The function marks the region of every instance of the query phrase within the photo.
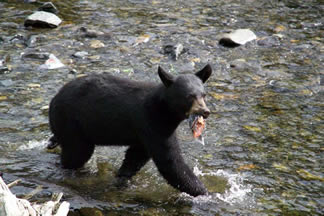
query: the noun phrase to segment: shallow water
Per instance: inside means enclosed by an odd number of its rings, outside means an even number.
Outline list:
[[[4,173],[4,180],[9,182],[21,177],[23,183],[12,190],[19,196],[23,196],[41,184],[43,190],[32,197],[34,201],[48,200],[53,192],[64,191],[66,201],[71,202],[72,210],[89,208],[93,213],[97,209],[106,215],[324,215],[323,160],[324,143],[323,104],[324,75],[323,66],[323,5],[320,0],[300,1],[257,1],[253,0],[207,1],[147,1],[143,0],[121,1],[53,1],[60,11],[58,15],[64,21],[57,29],[27,29],[23,27],[24,18],[39,8],[39,4],[27,4],[20,1],[2,1],[0,3],[0,61],[9,70],[0,70],[0,171]],[[210,196],[194,198],[181,194],[167,185],[151,162],[133,179],[129,187],[122,191],[114,187],[114,174],[122,163],[123,148],[100,147],[85,168],[74,172],[60,168],[58,151],[45,151],[46,141],[50,134],[47,115],[48,103],[62,85],[77,76],[99,72],[107,72],[137,80],[154,80],[158,82],[157,64],[175,74],[184,71],[195,71],[203,67],[206,63],[210,63],[215,71],[207,84],[207,103],[213,113],[207,121],[207,129],[204,134],[205,146],[191,139],[187,122],[183,123],[179,129],[183,152],[187,161],[212,192]],[[258,35],[257,40],[236,48],[225,48],[218,44],[219,35],[229,30],[248,27]],[[22,54],[36,51],[52,53],[68,67],[54,70],[44,70],[40,67],[44,60],[22,58]],[[171,43],[181,43],[186,51],[175,61],[163,52],[163,47]],[[84,37],[79,29],[81,27],[106,33],[96,38]],[[26,39],[31,35],[38,35],[41,39],[30,47],[26,47]],[[71,56],[78,51],[87,51],[88,55],[82,59]],[[95,39],[101,41],[105,47],[94,48]]]

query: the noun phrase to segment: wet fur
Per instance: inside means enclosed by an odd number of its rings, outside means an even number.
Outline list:
[[[208,116],[210,110],[205,106],[201,105],[192,109],[193,104],[197,104],[196,100],[203,97],[204,93],[203,83],[207,80],[211,73],[211,69],[208,64],[204,69],[195,74],[181,75],[175,78],[159,67],[159,75],[163,84],[140,82],[120,78],[107,74],[97,74],[79,78],[65,85],[53,99],[50,104],[49,115],[50,127],[54,135],[51,139],[52,147],[58,144],[62,147],[61,161],[64,168],[78,168],[83,166],[89,159],[93,153],[95,145],[110,145],[129,146],[122,165],[117,174],[119,178],[129,179],[134,175],[145,165],[148,160],[153,159],[159,171],[169,184],[183,192],[195,196],[208,193],[205,187],[184,162],[175,131],[179,124],[192,112]]]

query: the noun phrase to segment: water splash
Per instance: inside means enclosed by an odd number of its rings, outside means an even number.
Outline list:
[[[243,183],[244,179],[243,175],[230,173],[229,172],[222,170],[217,170],[216,172],[212,171],[207,173],[203,173],[196,165],[194,168],[194,173],[199,176],[206,176],[204,175],[213,176],[220,176],[225,178],[228,179],[228,183],[231,187],[224,192],[226,193],[215,193],[210,196],[199,197],[195,198],[198,201],[210,200],[212,198],[216,198],[222,201],[231,205],[241,203],[252,197],[247,196],[252,190],[252,186]]]
[[[48,144],[48,140],[42,140],[38,141],[36,140],[32,140],[25,144],[21,144],[23,145],[19,146],[17,150],[23,151],[24,150],[38,149],[42,149],[46,147]]]

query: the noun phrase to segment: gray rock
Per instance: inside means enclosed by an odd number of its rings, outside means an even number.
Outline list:
[[[220,41],[219,39],[219,44],[220,44],[227,47],[235,47],[241,45],[243,45],[250,41],[254,40],[257,38],[256,36],[251,30],[247,29],[238,29],[236,30],[235,30],[230,33],[224,34],[222,35]]]
[[[43,11],[56,14],[58,13],[58,10],[52,2],[45,2],[43,5],[38,8],[38,11]]]
[[[77,58],[85,58],[89,53],[85,51],[80,51],[73,54],[73,56]]]
[[[237,70],[242,70],[242,71],[247,69],[251,66],[250,65],[248,62],[247,63],[245,59],[237,59],[235,60],[231,62],[230,61],[230,66],[231,68],[235,68]]]
[[[3,87],[7,87],[12,85],[13,83],[14,82],[10,79],[6,80],[4,80],[0,81],[0,86]]]
[[[0,74],[3,74],[9,71],[8,67],[0,65]]]
[[[30,59],[45,60],[49,59],[49,58],[51,54],[46,52],[31,52],[27,53],[23,53],[22,56],[23,59]]]
[[[47,28],[53,28],[58,27],[58,26],[62,21],[60,18],[55,15],[55,14],[43,11],[38,11],[27,17],[24,24],[26,27],[30,26],[34,27]]]
[[[78,36],[89,38],[97,38],[101,39],[110,40],[112,36],[111,33],[107,32],[105,32],[89,29],[83,26],[81,27],[80,27],[77,33],[80,35]]]

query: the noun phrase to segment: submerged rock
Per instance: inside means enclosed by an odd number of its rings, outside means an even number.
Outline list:
[[[85,58],[88,54],[89,56],[89,53],[85,51],[80,51],[75,53],[71,56],[78,58]]]
[[[24,24],[26,27],[30,26],[34,27],[47,28],[56,28],[62,21],[60,18],[55,15],[55,14],[43,11],[38,11],[27,17]]]
[[[38,42],[45,41],[46,37],[43,35],[30,35],[27,40],[26,43],[27,46],[30,47],[34,47],[36,46]]]
[[[97,38],[99,36],[103,35],[103,32],[98,31],[94,30],[87,29],[86,27],[82,27],[78,30],[80,31],[82,36],[90,38]]]
[[[280,44],[280,38],[277,36],[269,36],[271,37],[267,37],[259,38],[261,39],[257,41],[257,44],[260,46],[266,47],[270,47],[279,46]]]
[[[107,40],[111,39],[111,34],[109,32],[105,32],[89,29],[85,27],[80,27],[78,31],[76,32],[80,35],[78,36],[89,38],[98,38],[102,39]]]
[[[10,79],[6,79],[8,80],[1,80],[0,83],[1,88],[2,87],[6,87],[11,86],[14,82]]]
[[[38,8],[38,11],[43,11],[56,14],[58,13],[58,10],[52,2],[45,2],[43,5]]]
[[[219,41],[219,45],[220,44],[227,47],[235,47],[241,45],[243,45],[250,41],[254,40],[257,38],[256,36],[251,30],[247,29],[238,29],[233,31],[230,33],[224,34]]]
[[[2,28],[14,29],[18,29],[19,27],[20,26],[16,23],[12,22],[2,22],[0,25]]]
[[[230,62],[230,67],[235,70],[238,71],[256,71],[254,72],[261,70],[261,66],[256,62],[250,61],[248,62],[244,59],[236,59]]]

